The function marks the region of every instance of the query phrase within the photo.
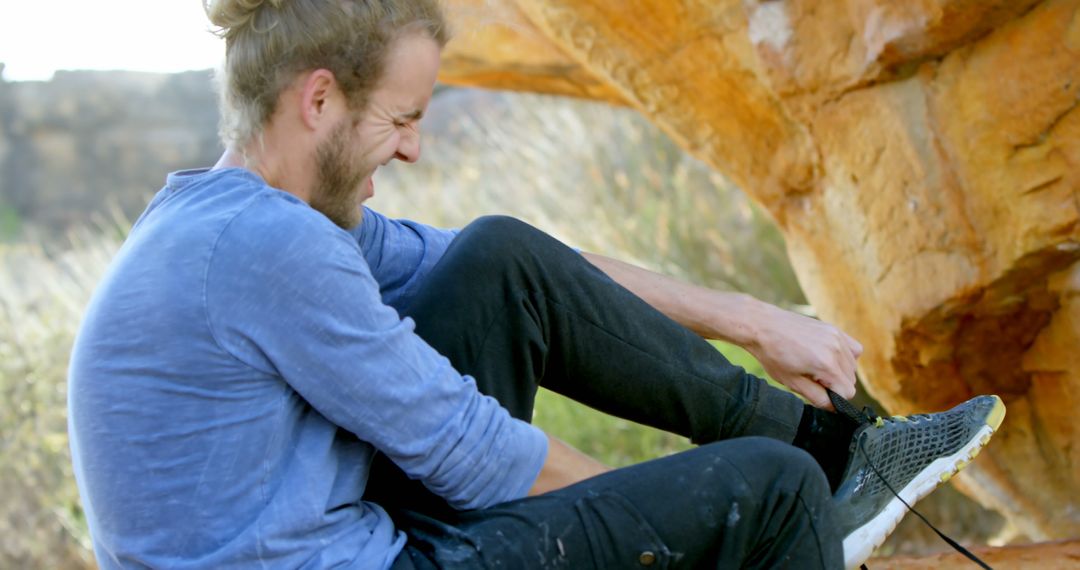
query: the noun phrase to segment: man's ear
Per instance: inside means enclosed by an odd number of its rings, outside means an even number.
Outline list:
[[[325,69],[318,69],[311,72],[303,79],[300,102],[301,120],[309,129],[317,130],[327,121],[335,121],[337,112],[335,106],[343,102],[341,93],[333,73]]]

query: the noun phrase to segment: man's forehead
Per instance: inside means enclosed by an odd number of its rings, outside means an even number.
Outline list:
[[[398,39],[390,50],[383,75],[372,94],[372,99],[381,110],[382,116],[403,122],[411,122],[421,119],[431,98],[439,62],[439,48],[431,39],[421,35],[410,35]]]

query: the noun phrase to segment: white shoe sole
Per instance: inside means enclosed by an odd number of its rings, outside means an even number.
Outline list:
[[[900,497],[912,506],[969,464],[988,443],[992,435],[999,426],[1004,416],[1004,406],[999,399],[987,420],[987,424],[982,427],[969,442],[954,454],[935,460],[899,492]],[[849,569],[857,568],[870,557],[873,552],[882,545],[908,511],[907,507],[895,496],[878,515],[846,537],[843,542],[845,568]]]

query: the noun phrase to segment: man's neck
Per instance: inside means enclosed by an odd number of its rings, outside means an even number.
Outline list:
[[[274,146],[270,144],[263,144],[258,151],[248,148],[246,152],[232,147],[228,147],[211,170],[216,170],[226,168],[243,168],[252,172],[260,177],[269,185],[294,195],[306,202],[310,202],[310,194],[311,182],[306,174],[308,170],[296,165],[292,166],[288,164],[287,155],[283,156],[273,152]]]
[[[211,170],[216,170],[228,168],[247,168],[247,166],[242,153],[236,150],[232,147],[228,147]]]

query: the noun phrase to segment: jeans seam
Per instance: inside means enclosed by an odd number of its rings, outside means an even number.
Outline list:
[[[824,553],[822,549],[822,542],[820,534],[818,532],[814,519],[810,514],[812,511],[806,503],[802,495],[801,491],[796,491],[796,498],[804,511],[807,515],[808,519],[808,525],[814,536],[815,542],[817,546],[817,557],[821,568],[827,568],[824,557]]]
[[[491,331],[495,323],[499,321],[499,317],[509,312],[509,305],[520,297],[520,292],[524,291],[531,294],[531,290],[519,290],[514,292],[511,298],[503,302],[499,310],[488,321],[485,325],[482,325],[483,331],[483,336],[473,359],[468,362],[470,368],[475,368],[476,363],[475,360],[479,358],[484,352],[491,337]]]
[[[800,490],[796,489],[794,495],[799,504],[808,517],[808,524],[814,536],[817,547],[817,557],[821,568],[828,568],[825,563],[824,554],[822,547],[821,537],[814,522],[814,518],[808,515],[813,511],[808,506],[805,501]],[[748,478],[742,471],[737,464],[726,457],[721,457],[721,459],[730,465],[739,475],[748,486],[751,486]]]

